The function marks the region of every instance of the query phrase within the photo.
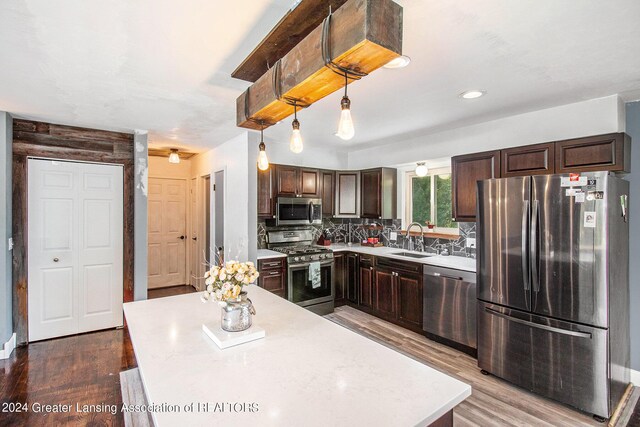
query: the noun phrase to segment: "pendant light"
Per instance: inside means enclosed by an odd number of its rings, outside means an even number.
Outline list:
[[[264,126],[261,122],[261,141],[259,145],[259,152],[257,160],[258,169],[265,171],[269,168],[269,162],[266,153],[266,146],[263,139],[263,134]]]
[[[416,169],[415,167],[415,172],[418,177],[423,177],[427,175],[428,173],[428,169],[424,162],[418,162],[417,165]]]
[[[352,119],[351,114],[350,108],[351,102],[347,94],[348,78],[347,72],[345,75],[345,94],[341,101],[341,114],[336,135],[344,140],[349,140],[353,138],[355,134],[355,131]]]
[[[297,104],[294,103],[294,119],[292,123],[292,128],[293,128],[290,140],[290,145],[289,147],[292,152],[297,154],[303,151],[303,142],[302,137],[300,131],[300,123],[297,118]]]
[[[179,164],[180,162],[180,158],[177,149],[171,149],[170,152],[169,157],[168,159],[169,163],[175,164]]]

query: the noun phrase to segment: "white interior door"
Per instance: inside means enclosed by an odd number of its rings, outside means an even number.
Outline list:
[[[149,178],[148,192],[148,288],[155,288],[182,285],[186,284],[186,181],[177,179]]]
[[[123,277],[123,171],[122,166],[28,159],[28,306],[29,340],[33,341],[122,325]]]

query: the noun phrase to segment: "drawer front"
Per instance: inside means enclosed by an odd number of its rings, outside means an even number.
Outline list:
[[[260,260],[258,263],[258,269],[259,271],[272,269],[283,269],[284,267],[285,259],[283,258],[281,259],[268,259]]]
[[[608,345],[608,334],[607,330],[568,323],[490,304],[478,303],[478,364],[480,368],[534,392],[570,405],[587,412],[607,418],[610,416],[607,355]]]

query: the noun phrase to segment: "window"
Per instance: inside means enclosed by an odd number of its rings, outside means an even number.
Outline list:
[[[406,178],[406,202],[405,225],[406,226],[413,222],[418,222],[426,229],[427,222],[435,225],[435,231],[443,233],[458,234],[458,224],[452,220],[451,172],[448,168],[431,170],[429,175],[423,177],[419,177],[412,171],[408,172]]]

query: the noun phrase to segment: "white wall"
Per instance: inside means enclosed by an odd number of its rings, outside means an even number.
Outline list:
[[[353,170],[379,166],[390,166],[475,152],[585,136],[624,131],[624,105],[617,95],[610,96],[518,115],[432,134],[414,134],[394,137],[388,144],[376,145],[365,149],[349,152],[348,157],[348,167]]]
[[[169,163],[167,157],[151,156],[149,158],[149,178],[166,178],[183,179],[187,180],[192,177],[191,170],[191,161],[188,159],[181,159],[180,164],[175,164]]]
[[[225,234],[224,240],[225,254],[232,259],[249,260],[256,262],[257,248],[256,217],[257,219],[256,176],[257,143],[254,135],[249,137],[248,133],[244,133],[209,151],[198,155],[191,158],[192,177],[213,176],[216,171],[225,170],[225,222],[224,226]],[[213,226],[215,208],[211,205],[212,219],[211,230]]]
[[[347,152],[330,149],[312,148],[307,146],[303,149],[302,153],[296,154],[290,151],[288,143],[270,141],[265,135],[266,152],[270,163],[290,165],[296,165],[334,170],[348,169],[347,157]],[[259,144],[259,132],[251,132],[250,135],[255,136],[255,147]]]

